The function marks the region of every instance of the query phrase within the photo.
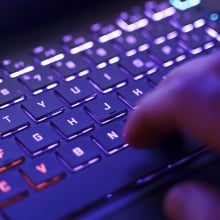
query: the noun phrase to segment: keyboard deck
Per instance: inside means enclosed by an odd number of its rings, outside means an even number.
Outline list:
[[[0,219],[56,219],[72,215],[78,215],[80,211],[108,198],[116,196],[129,187],[138,185],[146,177],[166,171],[184,158],[189,158],[201,149],[201,146],[181,137],[157,147],[141,151],[132,148],[124,141],[122,131],[129,111],[137,107],[137,101],[145,94],[155,89],[159,83],[173,67],[200,55],[205,53],[209,53],[218,47],[220,39],[220,21],[208,21],[196,7],[186,11],[177,11],[166,3],[157,3],[149,0],[146,4],[121,13],[108,24],[96,23],[85,29],[85,36],[64,35],[60,40],[60,44],[42,45],[34,47],[29,54],[23,54],[22,58],[1,60],[0,77],[0,214]],[[175,147],[178,142],[178,151]]]

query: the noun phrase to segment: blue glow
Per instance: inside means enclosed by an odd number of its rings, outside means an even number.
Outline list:
[[[210,15],[210,20],[213,21],[217,21],[219,19],[219,15],[216,13],[214,13]]]
[[[181,10],[185,10],[200,4],[202,0],[169,0],[169,3],[177,9]]]

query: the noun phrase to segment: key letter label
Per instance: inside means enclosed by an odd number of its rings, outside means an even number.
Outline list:
[[[86,153],[79,147],[75,147],[77,148],[73,148],[72,151],[77,157],[80,157],[84,155]]]
[[[0,181],[0,191],[4,193],[10,192],[11,190],[11,186],[6,182],[8,181],[2,180],[4,181]]]
[[[40,164],[35,166],[35,169],[40,172],[44,174],[48,173],[47,172],[47,169],[45,164],[43,163]]]
[[[112,140],[119,138],[119,137],[116,132],[112,131],[110,132],[109,133],[108,131],[107,136]]]
[[[46,108],[46,106],[43,100],[39,102],[37,102],[37,105],[42,106],[40,107]]]
[[[76,125],[77,123],[78,125],[78,121],[72,117],[73,118],[71,118],[66,121],[72,126]]]
[[[104,110],[106,110],[106,111],[112,108],[111,107],[108,103],[105,102],[104,104],[105,106]]]
[[[8,115],[6,116],[5,116],[1,119],[5,120],[10,123],[12,122],[9,117]]]
[[[38,133],[36,133],[32,135],[33,139],[37,142],[39,142],[43,140],[43,136],[42,136]]]
[[[131,91],[137,96],[143,95],[143,92],[139,89],[138,88]]]
[[[76,86],[72,88],[71,87],[70,91],[75,94],[77,94],[81,93],[81,90]]]

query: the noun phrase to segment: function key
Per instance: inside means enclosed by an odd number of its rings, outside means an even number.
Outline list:
[[[121,71],[117,65],[110,65],[105,68],[101,69],[100,69],[90,75],[88,79],[89,79],[90,83],[99,91],[103,93],[107,93],[117,88],[119,88],[127,84],[127,79],[123,72]]]
[[[28,125],[30,124],[26,116],[22,110],[16,106],[14,106],[0,111],[0,137],[5,137],[14,133],[22,130],[30,126]]]
[[[122,33],[123,32],[114,25],[112,24],[107,25],[103,25],[99,23],[95,23],[97,24],[93,24],[90,29],[94,36],[100,43],[104,43],[112,40],[117,38],[121,36]]]
[[[54,94],[50,93],[47,92],[31,98],[22,104],[22,106],[26,111],[31,118],[36,121],[39,122],[58,114],[62,112],[64,109],[63,105]]]
[[[60,165],[56,160],[57,159],[49,156],[42,156],[31,160],[33,161],[24,164],[20,167],[20,171],[25,180],[36,190],[41,190],[59,181],[64,178],[65,174],[65,173]]]
[[[93,164],[97,162],[101,159],[101,150],[100,152],[98,148],[91,140],[83,139],[81,140],[75,140],[62,148],[58,149],[57,154],[61,160],[62,161],[63,161],[66,166],[74,172],[76,172],[80,170],[88,167]]]
[[[101,124],[104,124],[123,116],[127,113],[127,109],[125,105],[113,94],[91,101],[85,105],[85,108],[91,115],[93,117]]]
[[[45,66],[63,59],[64,58],[64,54],[62,50],[60,49],[50,48],[46,48],[43,46],[36,46],[32,51],[33,56],[37,63],[40,63],[40,65]]]
[[[61,61],[57,62],[52,65],[53,70],[60,76],[66,80],[64,81],[69,81],[74,79],[79,76],[80,77],[86,75],[90,72],[90,68],[89,65],[83,58],[80,54],[76,54],[74,55],[68,55]]]
[[[36,156],[43,153],[43,152],[51,149],[58,146],[60,141],[59,140],[59,136],[49,127],[45,125],[41,125],[33,127],[32,127],[28,129],[25,131],[21,132],[16,135],[16,139],[22,146],[25,150],[33,156]]]
[[[95,98],[97,94],[96,93],[94,88],[83,78],[78,78],[80,79],[73,80],[69,82],[68,82],[64,85],[63,85],[56,89],[56,93],[60,96],[62,97],[62,98],[69,106],[74,107],[79,105],[83,103],[91,100]]]

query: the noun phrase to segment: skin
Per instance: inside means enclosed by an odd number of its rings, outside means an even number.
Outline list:
[[[124,135],[127,142],[134,147],[150,147],[161,141],[170,133],[179,129],[184,129],[206,144],[211,145],[213,150],[220,154],[220,137],[219,133],[220,117],[220,52],[214,52],[216,53],[195,59],[178,67],[171,71],[155,90],[145,96],[138,104],[138,108],[131,112],[126,124],[124,131]],[[220,191],[202,183],[192,182],[187,182],[176,186],[168,192],[164,202],[165,211],[170,220],[215,220],[220,219]]]

